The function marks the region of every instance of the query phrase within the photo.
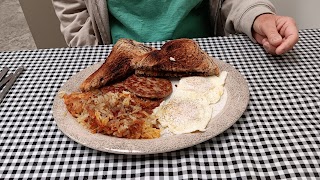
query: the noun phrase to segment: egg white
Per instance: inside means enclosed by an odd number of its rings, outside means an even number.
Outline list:
[[[193,76],[181,78],[176,88],[170,97],[154,110],[154,113],[160,123],[164,128],[168,128],[172,133],[177,134],[190,133],[196,131],[205,131],[207,125],[212,118],[213,108],[213,104],[217,103],[220,99],[224,92],[224,85],[227,75],[226,71],[221,72],[219,77],[217,76],[202,77],[200,76]]]
[[[214,104],[214,103],[218,102],[223,93],[225,80],[227,76],[227,72],[226,71],[222,71],[219,76],[210,76],[206,77],[198,76],[193,76],[181,78],[179,82],[177,90],[178,92],[175,93],[175,95],[179,95],[181,93],[178,91],[184,91],[182,92],[190,91],[197,96],[205,97],[205,98],[209,100],[210,104]]]

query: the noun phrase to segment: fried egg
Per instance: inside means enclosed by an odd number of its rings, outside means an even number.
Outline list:
[[[222,71],[219,76],[212,76],[206,77],[196,76],[184,77],[179,80],[177,87],[169,98],[160,104],[161,105],[154,110],[154,115],[156,116],[162,127],[167,128],[171,132],[175,134],[191,133],[197,131],[205,131],[207,125],[212,118],[212,114],[214,110],[215,105],[220,99],[224,92],[224,86],[227,75],[227,71]]]

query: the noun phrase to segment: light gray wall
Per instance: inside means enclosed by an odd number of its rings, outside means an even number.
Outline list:
[[[47,48],[51,48],[66,47],[67,45],[60,30],[60,23],[54,11],[51,0],[19,0],[20,5],[22,9],[35,43],[38,49]]]
[[[305,29],[320,28],[320,0],[270,0],[275,6],[279,15],[283,15],[293,17],[296,21],[297,25],[299,29]]]

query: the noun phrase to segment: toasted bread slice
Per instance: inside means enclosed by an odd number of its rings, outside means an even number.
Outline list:
[[[139,75],[154,76],[179,77],[193,75],[207,76],[219,74],[219,69],[217,65],[213,62],[213,57],[210,57],[206,52],[202,50],[196,42],[190,39],[178,39],[169,41],[162,46],[160,50],[154,50],[146,54],[131,61],[131,66],[135,69],[135,73]]]
[[[92,74],[79,86],[82,91],[88,91],[93,89],[97,89],[109,83],[115,82],[115,81],[124,79],[134,72],[133,68],[130,65],[131,60],[135,57],[139,57],[146,53],[147,53],[155,49],[154,48],[146,46],[143,44],[130,39],[119,39],[112,49],[110,54],[100,68]]]

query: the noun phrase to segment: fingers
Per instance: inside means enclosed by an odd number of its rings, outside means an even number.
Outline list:
[[[285,53],[292,49],[299,39],[298,34],[298,30],[296,26],[295,22],[291,17],[278,16],[270,14],[263,14],[258,17],[254,23],[254,29],[253,36],[257,41],[258,43],[262,45],[267,52],[274,55],[280,55]]]
[[[266,37],[265,39],[263,39],[262,43],[263,47],[265,50],[267,52],[273,55],[277,55],[276,51],[277,47],[270,44],[270,43],[267,39]]]
[[[277,55],[280,55],[285,53],[291,50],[292,48],[293,50],[293,48],[296,43],[298,39],[298,36],[296,36],[292,35],[292,36],[287,37],[289,38],[284,39],[283,43],[277,47],[276,52]],[[292,37],[293,36],[295,37]]]
[[[276,47],[271,45],[268,41],[266,37],[264,37],[257,33],[254,33],[253,36],[258,43],[262,45],[266,52],[270,53],[271,54],[276,55],[276,51],[275,53]]]
[[[263,14],[256,18],[256,19],[254,23],[254,29],[257,33],[266,37],[271,45],[274,46],[279,46],[282,41],[282,37],[279,33],[277,27],[276,20],[277,16],[272,14]]]
[[[281,36],[278,32],[279,31],[274,31],[277,29],[274,27],[266,27],[265,30],[268,41],[272,46],[276,46],[280,45],[282,41],[282,37]]]
[[[292,18],[287,18],[286,22],[284,24],[280,30],[280,33],[283,34],[284,38],[283,37],[283,42],[277,47],[276,54],[283,54],[291,50],[298,41],[299,37],[297,28],[295,22]]]
[[[253,32],[253,37],[258,43],[262,45],[262,43],[263,45],[262,40],[265,39],[265,37],[255,32]]]
[[[289,36],[288,38],[284,38],[282,43],[277,47],[270,44],[266,38],[262,40],[262,44],[264,49],[269,53],[275,55],[281,55],[286,53],[292,49],[298,40],[298,36],[294,35],[291,35],[294,37]]]
[[[273,55],[281,55],[286,53],[292,49],[293,49],[294,45],[295,45],[297,40],[298,40],[298,37],[291,37],[287,39],[284,38],[282,43],[277,47],[270,44],[266,38],[262,40],[263,49],[264,47],[265,51]]]

